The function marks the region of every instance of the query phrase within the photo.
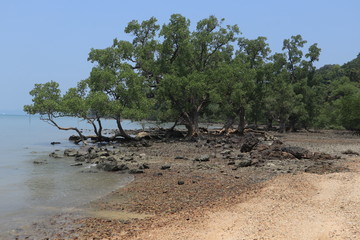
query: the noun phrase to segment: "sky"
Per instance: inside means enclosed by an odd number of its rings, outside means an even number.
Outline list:
[[[272,53],[281,52],[283,40],[299,33],[308,43],[307,47],[316,42],[322,50],[318,67],[328,64],[343,64],[355,58],[360,51],[360,33],[359,29],[360,17],[360,0],[304,0],[300,1],[286,0],[216,0],[184,0],[180,1],[140,0],[133,1],[109,0],[0,0],[0,113],[17,113],[22,110],[24,105],[31,104],[31,97],[28,92],[33,88],[35,83],[44,83],[52,80],[59,83],[63,92],[70,87],[75,87],[78,81],[85,79],[89,76],[93,64],[87,61],[88,54],[91,48],[100,49],[108,47],[112,44],[114,38],[128,40],[132,38],[123,32],[127,23],[134,19],[140,22],[154,16],[161,25],[167,22],[171,15],[175,13],[181,14],[190,20],[193,28],[199,20],[215,15],[218,19],[225,18],[225,24],[238,25],[243,37],[253,39],[262,36],[267,37]]]

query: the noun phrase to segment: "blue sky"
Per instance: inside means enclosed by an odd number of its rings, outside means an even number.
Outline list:
[[[342,64],[355,58],[360,51],[360,33],[359,29],[360,17],[360,0],[304,0],[300,1],[284,0],[255,0],[251,1],[235,0],[199,0],[165,1],[155,0],[151,1],[141,0],[133,1],[97,0],[0,0],[0,106],[0,112],[10,112],[23,109],[23,105],[31,103],[31,97],[28,93],[33,87],[35,83],[44,83],[51,80],[59,82],[63,91],[70,87],[76,86],[77,82],[88,77],[92,64],[86,61],[90,48],[104,48],[110,46],[114,38],[123,39],[129,39],[123,31],[128,22],[134,19],[141,21],[155,16],[161,24],[166,22],[172,13],[179,13],[190,19],[193,26],[200,20],[214,14],[217,18],[225,18],[225,24],[238,24],[244,37],[252,39],[261,36],[267,37],[273,53],[281,51],[282,41],[294,35],[300,34],[310,44],[317,43],[322,51],[318,67],[328,64]]]

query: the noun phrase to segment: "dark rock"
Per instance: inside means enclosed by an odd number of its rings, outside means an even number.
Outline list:
[[[94,170],[83,170],[79,172],[83,173],[98,173],[98,171]]]
[[[144,173],[144,171],[139,169],[130,169],[129,172],[129,174],[139,174]]]
[[[71,166],[82,166],[84,164],[80,163],[75,163],[73,164],[69,165]]]
[[[148,141],[142,140],[141,143],[142,146],[145,147],[151,147],[152,146]]]
[[[60,156],[55,152],[53,152],[49,154],[50,157],[55,158],[61,158],[61,156]]]
[[[97,156],[102,156],[106,157],[110,156],[110,153],[106,151],[102,151],[104,152],[100,152],[96,153],[99,155]]]
[[[140,169],[149,169],[150,168],[148,164],[144,163],[140,165],[139,168]]]
[[[75,159],[75,161],[80,162],[85,162],[86,161],[86,157],[84,156],[76,156]]]
[[[229,154],[233,151],[228,149],[226,150],[225,150],[221,152],[219,153],[223,155]]]
[[[163,170],[169,169],[172,167],[169,165],[163,165],[163,167],[162,165],[160,169]]]
[[[80,137],[76,135],[73,135],[69,137],[69,141],[72,141],[77,143],[81,141],[81,138]]]
[[[206,155],[202,155],[199,157],[195,158],[195,161],[204,162],[206,162],[210,160],[210,159],[209,155],[205,154]]]
[[[118,165],[119,172],[120,171],[128,170],[130,168],[125,164],[122,164]]]
[[[232,146],[228,144],[225,144],[223,147],[223,149],[227,149],[232,148]]]
[[[104,163],[100,163],[95,166],[99,169],[106,171],[115,171],[124,170],[126,169],[121,169],[120,166],[119,167],[116,163],[110,162],[102,162]]]
[[[45,160],[35,160],[34,162],[33,160],[33,164],[39,164],[39,165],[43,164],[47,164],[47,161]]]
[[[126,156],[122,158],[124,159],[122,160],[126,161],[130,161],[134,160],[133,156]]]
[[[51,142],[51,145],[60,144],[62,143],[60,142]]]
[[[237,163],[237,167],[248,167],[252,165],[253,164],[252,160],[242,160]]]
[[[165,135],[165,138],[183,138],[184,136],[182,132],[175,130],[171,130],[173,131],[167,131]]]
[[[75,157],[77,154],[77,150],[75,149],[68,149],[64,150],[64,156],[71,157]]]
[[[259,139],[252,133],[249,133],[244,136],[243,143],[240,149],[241,152],[249,152],[259,143]]]
[[[309,151],[303,148],[294,146],[289,146],[291,147],[284,147],[280,149],[284,152],[286,152],[292,154],[294,156],[299,159],[306,158],[306,157],[309,152]]]
[[[180,180],[178,181],[178,185],[184,185],[186,183],[184,181]]]
[[[174,158],[178,160],[181,159],[185,159],[185,157],[181,156],[177,156]]]
[[[350,149],[347,150],[340,153],[343,153],[341,154],[350,155],[357,155],[357,156],[360,154]]]
[[[107,158],[106,161],[112,162],[116,162],[117,161],[115,157],[111,156]]]

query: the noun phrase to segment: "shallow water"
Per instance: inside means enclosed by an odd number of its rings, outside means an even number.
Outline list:
[[[4,239],[20,229],[24,229],[32,223],[62,212],[75,211],[77,207],[96,199],[133,180],[131,176],[122,174],[89,171],[89,166],[70,166],[74,161],[69,158],[54,159],[47,156],[54,151],[62,151],[67,148],[77,147],[66,139],[73,133],[66,131],[60,131],[42,121],[37,117],[0,115],[0,209],[0,239]],[[87,127],[84,123],[74,119],[65,119],[60,123],[66,126],[76,126],[80,128]],[[128,129],[140,128],[140,124],[125,122],[124,127]],[[59,141],[61,145],[50,145],[51,141]],[[44,164],[34,164],[34,161],[47,162]],[[112,128],[113,123],[109,122],[107,128]]]

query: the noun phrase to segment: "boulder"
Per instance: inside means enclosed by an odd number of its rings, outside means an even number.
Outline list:
[[[71,157],[75,157],[77,154],[77,150],[75,149],[65,149],[64,152],[64,156]]]
[[[60,156],[55,152],[53,152],[49,154],[50,157],[55,158],[61,158],[61,156]]]
[[[253,164],[252,160],[239,160],[241,161],[237,161],[236,164],[237,167],[248,167],[252,165]]]
[[[150,133],[146,132],[139,132],[136,136],[135,138],[138,139],[149,139],[147,140],[151,139]]]
[[[119,165],[115,162],[101,162],[103,163],[98,163],[96,167],[99,169],[106,171],[120,171],[127,170],[130,169],[126,166],[128,165],[122,164]]]
[[[306,158],[309,153],[309,151],[303,148],[294,146],[290,146],[288,147],[283,147],[280,149],[284,152],[290,153],[291,154],[295,157],[299,159]]]
[[[163,167],[162,165],[160,169],[163,170],[169,169],[172,167],[169,165],[163,165]]]
[[[129,172],[129,174],[139,174],[144,173],[144,171],[139,169],[130,169]]]
[[[210,160],[210,159],[209,155],[205,154],[206,155],[202,155],[196,158],[195,157],[195,161],[204,162],[206,162]]]
[[[242,145],[240,149],[241,152],[249,152],[259,143],[259,139],[252,133],[247,133],[244,137]]]

